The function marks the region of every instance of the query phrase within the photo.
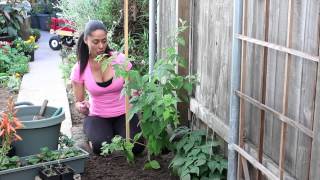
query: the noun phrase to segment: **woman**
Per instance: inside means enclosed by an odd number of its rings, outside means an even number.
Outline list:
[[[92,149],[95,154],[100,154],[101,150],[100,150],[102,142],[106,141],[110,143],[112,138],[116,135],[125,136],[125,98],[121,96],[121,90],[123,89],[124,79],[122,78],[115,78],[115,73],[112,64],[119,64],[124,63],[125,59],[124,55],[120,53],[116,54],[109,49],[107,43],[107,29],[101,21],[91,20],[86,25],[84,31],[79,38],[77,48],[77,55],[78,61],[73,68],[71,75],[72,84],[76,101],[75,105],[77,110],[87,116],[84,120],[84,131],[90,143]],[[116,55],[114,60],[109,64],[104,72],[101,71],[101,64],[94,59],[101,54]],[[138,118],[136,114],[130,121],[130,135],[132,139],[135,133],[141,132],[138,126]],[[143,152],[144,148],[140,145],[136,144],[133,149],[134,154]],[[85,100],[85,90],[89,95],[89,102]],[[132,67],[131,63],[128,64],[128,70]]]

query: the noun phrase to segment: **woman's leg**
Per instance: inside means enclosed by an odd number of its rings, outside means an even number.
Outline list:
[[[125,115],[121,115],[123,116],[119,116],[114,122],[114,133],[119,135],[123,137],[124,139],[126,136],[126,129],[125,124],[126,118],[125,120]],[[138,126],[138,124],[139,120],[137,115],[136,113],[130,121],[130,138],[133,139],[135,134],[141,132],[140,126]],[[135,144],[133,148],[133,153],[136,154],[143,152],[144,148],[144,146],[137,144]],[[138,141],[138,142],[143,144],[145,139],[141,138]]]
[[[109,144],[114,135],[114,132],[112,126],[112,119],[97,117],[99,116],[87,116],[84,120],[84,131],[89,140],[92,144],[93,151],[94,153],[99,155],[101,152],[101,146],[102,142],[107,141]]]

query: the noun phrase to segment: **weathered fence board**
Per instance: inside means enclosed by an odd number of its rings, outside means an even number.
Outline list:
[[[230,69],[232,33],[232,0],[223,1],[221,0],[216,1],[206,0],[201,0],[197,1],[194,1],[194,16],[193,23],[194,21],[193,32],[193,49],[191,50],[193,62],[197,63],[196,72],[200,79],[200,83],[197,87],[195,97],[199,102],[203,103],[204,107],[208,108],[209,112],[215,114],[223,123],[227,124],[228,114],[228,99],[229,101],[228,92],[229,86],[228,82]],[[222,36],[220,32],[225,32],[226,34]]]
[[[173,42],[173,38],[176,30],[178,26],[177,7],[177,1],[175,0],[160,0],[162,1],[158,1],[157,10],[158,8],[157,25],[157,54],[158,58],[165,58],[165,53],[164,49],[170,47],[175,47],[175,45]]]

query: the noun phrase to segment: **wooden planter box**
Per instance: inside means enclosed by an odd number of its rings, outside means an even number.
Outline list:
[[[29,165],[12,169],[11,169],[0,171],[0,180],[34,180],[43,166],[52,165],[62,163],[70,166],[75,172],[75,173],[79,174],[84,172],[84,168],[86,159],[89,157],[89,154],[85,151],[80,148],[76,148],[82,151],[81,155],[64,159],[40,163],[33,165]],[[25,162],[27,158],[32,157],[30,156],[26,156],[28,157],[23,157],[21,160]]]

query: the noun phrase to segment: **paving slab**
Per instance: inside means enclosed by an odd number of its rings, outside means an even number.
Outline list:
[[[71,125],[72,127],[69,105],[64,81],[62,77],[62,72],[59,67],[62,62],[61,56],[59,55],[60,51],[55,51],[51,50],[48,43],[51,36],[53,36],[49,32],[41,31],[41,37],[38,42],[39,48],[35,52],[35,60],[29,63],[30,68],[30,72],[24,75],[22,81],[20,89],[18,96],[17,101],[18,102],[26,101],[31,102],[35,105],[41,105],[46,98],[48,101],[48,106],[57,107],[63,107],[65,114],[65,119],[62,124],[61,128],[61,132],[71,137]]]

